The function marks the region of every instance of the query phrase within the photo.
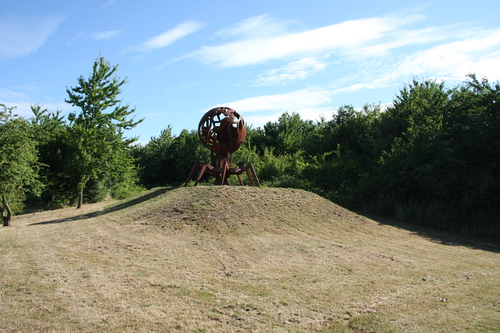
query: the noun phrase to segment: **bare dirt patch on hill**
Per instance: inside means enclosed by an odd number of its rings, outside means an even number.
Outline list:
[[[414,227],[389,220],[380,222],[355,214],[309,192],[291,189],[199,186],[173,189],[154,189],[128,201],[83,206],[83,210],[67,209],[23,215],[15,218],[12,227],[0,229],[0,278],[0,331],[11,332],[96,332],[458,332],[493,332],[500,327],[500,254],[498,245]]]

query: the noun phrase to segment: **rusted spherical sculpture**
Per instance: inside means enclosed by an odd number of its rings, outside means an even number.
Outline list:
[[[246,136],[246,126],[243,119],[235,110],[225,107],[218,107],[210,110],[203,116],[199,124],[198,129],[199,138],[204,146],[212,151],[211,157],[211,161],[201,164],[195,163],[186,181],[185,187],[197,173],[195,187],[198,183],[203,175],[210,175],[215,177],[215,185],[229,185],[228,178],[232,175],[236,175],[241,185],[244,185],[242,174],[246,173],[251,184],[260,187],[260,183],[253,165],[250,163],[243,167],[238,167],[233,164],[233,153],[240,148],[244,141]]]
[[[201,141],[206,148],[219,155],[224,155],[231,154],[240,148],[244,141],[246,136],[246,126],[242,117],[233,109],[225,107],[218,107],[210,110],[203,116],[199,124],[198,133]]]

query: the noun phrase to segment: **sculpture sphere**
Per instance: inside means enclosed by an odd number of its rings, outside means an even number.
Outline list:
[[[218,107],[210,110],[203,116],[199,124],[198,133],[201,141],[204,146],[213,152],[220,155],[232,154],[242,146],[246,136],[246,126],[242,117],[233,109],[225,107]]]

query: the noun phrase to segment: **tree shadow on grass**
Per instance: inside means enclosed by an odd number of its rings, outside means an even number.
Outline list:
[[[358,212],[358,214],[377,222],[382,225],[388,225],[409,231],[414,234],[427,239],[435,243],[452,246],[460,246],[492,252],[496,252],[500,253],[500,244],[494,240],[485,239],[449,232],[418,225],[392,218],[378,216],[366,213],[362,213]]]
[[[154,198],[166,193],[169,191],[174,189],[174,187],[168,187],[166,188],[160,188],[148,191],[132,199],[122,201],[104,208],[103,210],[69,217],[65,218],[57,219],[46,221],[33,223],[29,225],[42,225],[62,223],[75,221],[87,219],[96,217],[100,216],[114,212],[137,205]]]

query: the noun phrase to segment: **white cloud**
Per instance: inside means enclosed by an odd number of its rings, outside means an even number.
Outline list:
[[[84,39],[104,40],[108,40],[113,38],[117,36],[123,32],[123,30],[107,30],[109,31],[105,31],[90,33],[85,33],[83,32],[74,37],[68,45],[69,45],[79,40]]]
[[[267,71],[260,75],[258,79],[254,81],[254,85],[261,86],[282,85],[299,80],[303,80],[322,71],[326,68],[326,63],[315,60],[314,58],[308,57],[300,60],[292,62],[280,68]]]
[[[11,106],[15,106],[13,113],[18,115],[22,117],[29,118],[33,116],[31,109],[31,105],[41,104],[42,109],[46,109],[52,112],[59,110],[62,111],[70,111],[72,107],[68,104],[63,102],[38,103],[26,101],[18,101],[11,103],[5,105]]]
[[[233,41],[213,46],[204,46],[193,53],[184,57],[194,57],[205,63],[225,68],[259,64],[273,60],[302,59],[262,73],[251,83],[260,86],[283,85],[294,81],[303,80],[320,72],[335,63],[342,64],[338,69],[340,73],[348,69],[354,70],[355,75],[335,77],[331,87],[342,87],[332,91],[333,94],[350,93],[366,89],[374,89],[398,85],[415,77],[429,77],[446,80],[451,78],[462,80],[469,73],[475,73],[496,80],[500,78],[500,30],[486,30],[463,24],[456,24],[452,26],[435,26],[413,29],[408,28],[409,24],[426,18],[408,11],[370,18],[343,22],[319,28],[298,32],[290,31],[291,22],[284,22],[265,15],[255,17],[242,21],[230,28],[219,31],[216,36],[233,39]],[[328,63],[317,60],[328,55],[333,61]],[[262,96],[258,101],[266,101],[271,96]]]
[[[312,108],[298,109],[288,112],[292,113],[296,113],[300,115],[301,119],[306,120],[319,121],[323,118],[327,120],[331,120],[332,116],[336,111],[336,109],[332,107],[332,108],[325,107],[323,108],[320,107],[316,108]],[[254,113],[244,114],[244,119],[246,124],[252,126],[253,128],[262,127],[269,122],[274,122],[278,120],[282,116],[285,111],[278,112],[274,112],[260,113],[258,114]]]
[[[110,0],[106,2],[101,6],[104,8],[106,8],[112,5],[117,1],[115,0]]]
[[[284,112],[298,112],[302,118],[316,120],[323,116],[328,119],[332,113],[336,111],[336,106],[332,105],[334,96],[362,91],[401,85],[415,77],[432,78],[439,80],[458,80],[462,82],[468,73],[475,73],[480,77],[485,76],[491,81],[500,80],[500,30],[463,29],[454,31],[457,39],[452,39],[426,49],[421,49],[407,55],[389,54],[380,58],[366,59],[344,59],[342,65],[355,68],[357,74],[348,77],[342,76],[329,83],[330,87],[320,87],[297,90],[279,94],[256,96],[233,101],[223,104],[240,112],[250,114],[244,117],[248,123],[259,126],[269,121],[275,121]],[[324,64],[309,57],[296,62],[292,62],[280,68],[266,72],[255,82],[263,84],[281,83],[308,75],[308,69],[321,71]],[[438,34],[437,38],[441,41],[443,34]],[[421,35],[423,40],[429,37]]]
[[[244,37],[239,40],[215,46],[204,46],[191,55],[206,63],[214,63],[221,67],[233,67],[257,64],[271,60],[285,58],[292,55],[313,54],[320,52],[336,52],[340,53],[354,51],[364,46],[370,45],[376,41],[384,41],[383,38],[399,38],[398,40],[405,40],[407,44],[412,42],[407,37],[393,33],[403,26],[423,18],[419,15],[407,14],[403,16],[394,14],[388,16],[346,21],[328,26],[300,32],[291,32],[285,33],[280,29],[276,29],[275,33],[270,35],[269,31],[261,35],[257,35],[254,31],[251,35],[239,32],[235,35]],[[266,15],[265,20],[260,17],[255,18],[250,21],[260,27],[260,21],[271,20]],[[247,31],[251,25],[247,22],[242,22],[240,30]],[[424,31],[428,40],[433,36],[428,31]],[[394,47],[394,43],[386,45]]]
[[[267,95],[242,99],[223,104],[240,112],[272,111],[273,112],[293,112],[300,109],[308,109],[312,107],[319,106],[331,102],[330,96],[333,92],[323,89],[306,88],[308,89],[301,89],[282,94]]]
[[[472,37],[441,44],[425,50],[419,51],[409,55],[402,57],[397,61],[385,65],[384,75],[379,78],[380,82],[395,82],[403,80],[413,76],[428,76],[441,80],[456,80],[463,81],[468,73],[475,73],[481,76],[485,76],[492,80],[500,80],[500,30],[486,31],[475,30]]]
[[[55,110],[67,111],[71,110],[71,106],[64,102],[60,102],[38,103],[23,99],[15,100],[2,100],[0,97],[0,103],[5,105],[8,107],[15,107],[13,113],[26,118],[29,118],[33,116],[33,114],[31,110],[31,106],[36,104],[40,104],[43,109],[47,109],[50,111],[57,111]]]
[[[500,81],[500,54],[497,52],[493,58],[493,56],[486,59],[483,59],[471,64],[470,63],[470,67],[466,67],[461,70],[458,74],[467,72],[467,74],[471,73],[475,74],[479,77],[485,77],[492,81]]]
[[[107,30],[109,31],[105,31],[93,33],[89,36],[92,38],[98,40],[108,40],[113,38],[117,36],[122,33],[122,30]]]
[[[28,118],[32,116],[31,105],[40,104],[42,108],[46,108],[51,111],[59,110],[64,111],[68,111],[72,109],[72,107],[63,101],[55,101],[49,98],[44,98],[44,102],[35,101],[35,98],[31,95],[37,94],[44,89],[34,86],[23,86],[10,89],[0,87],[0,103],[5,105],[8,107],[15,107],[13,113]]]
[[[285,112],[294,112],[300,114],[302,119],[314,120],[318,120],[324,115],[326,119],[335,109],[327,106],[332,102],[331,96],[335,93],[328,90],[316,88],[309,88],[297,90],[282,94],[266,95],[247,98],[242,99],[220,104],[231,108],[246,115],[244,117],[247,124],[257,127],[261,126],[270,121],[275,121]]]
[[[227,106],[233,108],[239,112],[243,110],[244,118],[246,123],[254,127],[261,127],[267,123],[277,121],[282,114],[286,112],[300,114],[301,119],[308,120],[318,121],[322,118],[329,120],[337,109],[334,107],[313,107],[291,108],[282,108],[276,109],[271,106],[267,110],[258,112],[251,112],[251,107],[246,110],[237,107],[242,105],[235,103],[228,103]]]
[[[349,86],[348,86],[334,90],[334,94],[338,94],[353,93],[360,90],[365,89],[372,89],[381,87],[382,85],[380,80],[377,80],[377,82],[363,83],[356,83]]]
[[[447,40],[455,33],[450,32],[456,27],[430,27],[428,28],[412,30],[398,29],[397,31],[389,32],[384,37],[364,45],[360,45],[356,48],[351,50],[345,50],[344,53],[347,53],[349,57],[362,58],[368,55],[371,57],[381,57],[389,55],[393,50],[407,46],[437,42]]]
[[[202,24],[200,22],[190,21],[186,21],[163,33],[147,40],[136,47],[131,48],[132,51],[141,52],[150,52],[159,49],[164,48],[170,45],[176,41],[193,33],[202,28]]]
[[[263,127],[266,123],[270,122],[274,122],[277,121],[282,114],[281,112],[277,112],[279,113],[266,114],[262,115],[262,114],[258,115],[254,114],[246,115],[243,117],[247,126],[252,126],[252,128],[254,128]]]
[[[57,29],[64,19],[62,16],[55,15],[51,16],[36,17],[18,16],[13,16],[0,19],[0,60],[5,60],[22,57],[39,49]]]
[[[408,54],[389,54],[371,59],[343,58],[343,66],[356,73],[348,77],[344,76],[338,77],[332,82],[332,86],[337,87],[331,93],[335,95],[354,93],[358,91],[384,88],[392,86],[398,86],[415,78],[443,80],[451,83],[462,82],[468,73],[474,73],[481,77],[486,77],[491,81],[500,80],[500,34],[500,30],[461,29],[454,32],[458,39],[452,39],[425,49],[421,49]]]
[[[28,95],[22,92],[0,87],[0,101],[4,104],[10,103],[11,101],[18,100],[24,100],[28,99]],[[7,102],[2,102],[5,101]]]
[[[215,35],[224,39],[234,37],[247,39],[254,38],[258,38],[271,37],[288,33],[287,30],[290,26],[297,23],[290,21],[277,20],[267,14],[245,19],[230,27],[219,30]]]

